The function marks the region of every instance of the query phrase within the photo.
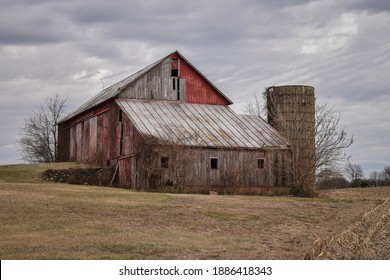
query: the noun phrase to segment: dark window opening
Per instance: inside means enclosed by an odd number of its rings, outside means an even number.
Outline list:
[[[172,81],[172,89],[175,90],[176,86],[175,78],[173,78]]]
[[[177,79],[177,100],[180,100],[180,79]]]
[[[161,168],[169,168],[169,157],[161,157]]]
[[[173,77],[177,77],[178,75],[178,69],[172,69],[171,72],[171,76]]]
[[[210,158],[210,168],[216,170],[218,169],[218,158]]]
[[[265,160],[264,158],[260,158],[258,159],[257,160],[257,169],[264,169],[265,167]]]
[[[176,58],[172,58],[171,63],[171,76],[174,77],[178,77],[179,75],[179,60]]]
[[[119,122],[122,122],[122,110],[119,110],[119,114],[118,118]]]

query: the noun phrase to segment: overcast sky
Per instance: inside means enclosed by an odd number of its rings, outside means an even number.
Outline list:
[[[28,114],[39,106],[45,97],[59,95],[68,99],[67,112],[71,111],[102,89],[133,73],[177,49],[234,102],[233,109],[241,114],[246,103],[268,86],[291,84],[305,84],[315,86],[317,102],[326,102],[341,114],[341,123],[356,142],[348,149],[353,163],[362,165],[367,175],[373,170],[381,170],[390,163],[390,0],[334,0],[312,1],[301,0],[179,1],[132,1],[128,0],[110,1],[74,0],[0,0],[0,164],[17,163],[19,157],[13,143],[17,140],[19,130]]]

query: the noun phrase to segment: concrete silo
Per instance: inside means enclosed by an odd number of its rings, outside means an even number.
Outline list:
[[[267,88],[266,93],[268,116],[268,122],[290,141],[291,155],[291,172],[293,183],[293,190],[300,194],[311,194],[315,189],[315,110],[315,100],[314,87],[302,85],[287,85],[283,86],[274,86]]]

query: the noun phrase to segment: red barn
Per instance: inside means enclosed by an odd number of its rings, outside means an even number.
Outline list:
[[[103,90],[59,122],[58,156],[60,161],[74,161],[115,167],[115,181],[118,186],[141,189],[163,189],[167,191],[200,192],[214,190],[220,192],[288,186],[291,180],[289,173],[289,149],[287,141],[271,126],[260,117],[236,114],[229,106],[233,103],[181,54],[176,51],[117,83]]]

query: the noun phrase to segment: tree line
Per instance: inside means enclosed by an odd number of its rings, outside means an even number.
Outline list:
[[[318,178],[318,186],[320,189],[341,188],[373,187],[382,186],[390,186],[390,166],[386,166],[382,171],[373,171],[369,173],[368,177],[365,176],[363,169],[361,165],[349,163],[344,168],[343,172],[335,172],[331,173],[329,170],[328,174],[320,174]]]

